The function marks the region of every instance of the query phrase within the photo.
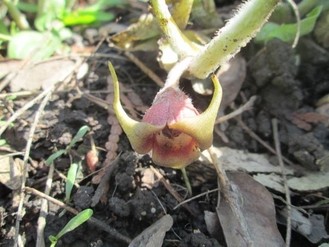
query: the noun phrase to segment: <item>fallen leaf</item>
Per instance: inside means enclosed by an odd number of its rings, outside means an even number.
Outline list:
[[[131,242],[128,247],[149,247],[162,246],[163,240],[166,232],[172,227],[173,223],[173,218],[169,215],[165,215],[160,219],[147,228],[135,238]]]
[[[16,190],[20,188],[21,184],[22,178],[21,166],[20,165],[21,163],[19,159],[15,159],[15,160],[10,156],[2,154],[0,154],[0,164],[1,162],[0,171],[0,183],[1,183],[7,187],[12,190]]]
[[[305,216],[295,208],[292,208],[290,213],[292,230],[297,232],[307,238],[310,242],[314,244],[318,243],[323,240],[329,238],[329,236],[326,230],[325,224],[325,220],[323,215],[313,214],[308,217]],[[278,212],[278,220],[281,224],[286,225],[286,220],[288,216],[287,209],[286,207]]]
[[[256,181],[260,183],[266,187],[274,190],[278,192],[285,193],[285,191],[282,180],[282,176],[277,174],[272,173],[270,174],[264,174],[260,173],[253,176],[253,177]]]
[[[27,59],[29,58],[35,61],[39,61],[48,58],[58,49],[62,46],[60,38],[50,32],[45,32],[43,33],[35,31],[21,31],[13,35],[10,40],[8,45],[7,52],[7,56],[11,58],[23,59]]]
[[[224,92],[223,97],[220,108],[221,111],[224,111],[225,108],[233,102],[239,93],[241,89],[242,85],[245,80],[246,76],[246,67],[247,67],[245,59],[241,56],[237,55],[237,56],[230,60],[229,65],[225,69],[225,65],[221,67],[218,73],[217,74],[222,87]]]
[[[281,170],[279,166],[274,166],[269,160],[268,156],[265,154],[260,154],[250,153],[246,151],[233,149],[226,147],[213,147],[213,152],[217,155],[219,163],[223,165],[224,169],[227,171],[241,171],[265,173],[281,173]],[[205,162],[210,163],[210,158],[208,152],[203,152],[202,155],[201,160]],[[286,174],[293,174],[294,170],[286,166]]]
[[[294,190],[299,191],[306,192],[323,190],[327,188],[329,188],[329,171],[325,172],[322,171],[318,172],[311,172],[306,175],[301,177],[297,177],[289,178],[287,182],[289,187]]]
[[[156,50],[157,46],[156,42],[160,34],[160,30],[157,23],[152,14],[144,14],[139,18],[138,22],[131,25],[126,30],[115,35],[111,37],[110,41],[116,46],[127,51],[132,51],[141,50],[145,51]]]
[[[217,239],[218,241],[220,229],[220,223],[217,214],[213,212],[209,211],[205,211],[204,214],[204,219],[206,224],[207,230],[211,236]]]
[[[20,60],[12,59],[5,59],[0,61],[0,79],[7,75],[8,74],[15,71],[23,65],[24,61]]]
[[[244,173],[229,173],[228,176],[231,190],[228,192],[229,196],[227,200],[222,197],[219,206],[216,208],[221,225],[225,236],[226,242],[228,247],[260,246],[273,247],[285,246],[283,239],[277,227],[276,221],[275,206],[271,195],[264,186],[257,182],[248,175]]]
[[[240,91],[241,88],[246,76],[246,61],[240,56],[236,56],[220,68],[219,72],[217,72],[217,75],[222,87],[224,92],[222,102],[220,107],[220,111],[223,111],[229,104],[233,102]],[[204,95],[208,95],[212,94],[212,90],[213,88],[211,80],[203,80],[193,79],[192,82],[193,89],[198,93]]]
[[[62,59],[53,59],[41,62],[27,66],[18,71],[17,75],[11,80],[10,85],[12,92],[16,92],[22,90],[26,90],[31,91],[49,88],[56,83],[65,79],[72,73],[75,68],[76,61],[68,59]]]

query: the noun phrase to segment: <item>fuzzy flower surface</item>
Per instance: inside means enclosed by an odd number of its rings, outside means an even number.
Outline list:
[[[129,117],[123,108],[120,102],[120,96],[118,80],[112,64],[109,63],[109,67],[113,81],[114,89],[114,95],[113,108],[120,124],[127,136],[134,150],[138,153],[143,154],[150,153],[155,164],[162,166],[180,169],[190,164],[200,156],[202,150],[209,148],[212,144],[213,136],[213,129],[219,106],[221,101],[222,91],[216,76],[212,76],[212,80],[214,85],[214,92],[213,97],[208,107],[203,113],[199,113],[193,105],[191,99],[182,91],[177,87],[170,86],[162,88],[157,94],[151,106],[146,112],[141,122],[139,122]]]

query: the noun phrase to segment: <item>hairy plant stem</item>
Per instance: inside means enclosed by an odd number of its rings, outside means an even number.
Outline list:
[[[181,31],[176,24],[170,13],[165,1],[166,0],[150,0],[153,9],[153,13],[157,20],[160,28],[165,38],[169,43],[174,51],[178,54],[179,58],[182,59],[186,57],[195,55],[200,48],[199,46],[189,40]]]
[[[208,77],[208,75],[230,59],[232,57],[253,38],[267,20],[270,15],[280,0],[251,0],[241,5],[236,15],[232,18],[229,21],[223,28],[219,30],[217,34],[193,59],[189,67],[188,72],[196,78],[204,79]]]

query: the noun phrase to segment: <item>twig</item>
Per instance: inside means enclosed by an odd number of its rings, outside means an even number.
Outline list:
[[[218,160],[217,156],[213,150],[213,146],[212,146],[208,149],[207,150],[211,158],[212,163],[216,171],[218,178],[218,183],[220,190],[218,194],[218,204],[219,206],[220,198],[220,193],[221,195],[221,192],[224,197],[224,199],[228,199],[229,187],[229,182],[225,171],[222,166],[218,161]]]
[[[101,221],[93,217],[92,216],[89,220],[90,224],[91,223],[95,226],[108,233],[114,238],[121,241],[129,244],[131,241],[131,239],[123,235],[113,228],[109,226]],[[50,202],[59,206],[60,207],[73,214],[76,215],[80,212],[79,211],[54,198],[47,195],[33,188],[29,187],[25,187],[25,191],[33,194],[42,198],[44,198]]]
[[[55,171],[60,178],[62,178],[66,183],[67,181],[67,176],[66,176],[61,172],[59,170],[55,169]],[[75,187],[78,188],[80,187],[79,183],[75,181],[74,184]]]
[[[164,83],[162,79],[159,77],[151,70],[141,61],[131,53],[129,52],[125,52],[124,54],[137,66],[150,78],[160,87],[163,87]]]
[[[232,118],[236,118],[235,117],[242,114],[243,112],[248,111],[252,108],[254,103],[257,98],[256,96],[252,96],[244,105],[239,108],[228,114],[223,116],[216,119],[215,124],[218,124],[227,121]]]
[[[0,136],[1,136],[8,126],[14,121],[22,114],[27,110],[33,106],[34,104],[47,95],[53,90],[53,87],[50,87],[44,91],[36,97],[27,103],[22,107],[15,112],[2,126],[0,129]]]
[[[53,87],[51,87],[50,90],[47,90],[47,94],[45,94],[45,97],[41,103],[35,115],[34,120],[31,126],[25,150],[24,158],[23,162],[23,173],[21,186],[20,193],[20,198],[19,205],[17,211],[17,215],[15,229],[15,246],[17,246],[18,245],[19,235],[20,222],[21,222],[23,215],[23,206],[25,197],[24,188],[26,183],[26,179],[28,175],[28,169],[27,169],[29,157],[35,131],[40,118],[43,111],[50,98]]]
[[[171,185],[171,184],[168,183],[160,172],[152,166],[150,166],[151,169],[156,176],[168,191],[180,204],[183,200],[183,199]],[[188,205],[184,204],[183,203],[183,207],[190,213],[194,216],[196,215],[196,211],[195,213]]]
[[[264,141],[254,132],[239,118],[236,118],[236,120],[240,127],[246,131],[247,133],[248,134],[262,145],[272,153],[276,155],[277,155],[277,152],[268,144]],[[292,166],[295,164],[283,156],[282,157],[283,161]]]
[[[41,203],[40,212],[37,224],[37,236],[36,247],[45,247],[44,236],[44,231],[46,224],[46,217],[48,213],[48,202],[47,200],[43,198]],[[51,185],[53,180],[54,168],[54,164],[52,163],[49,168],[49,170],[46,183],[45,191],[45,195],[49,195],[51,189]]]
[[[290,247],[291,235],[291,204],[290,191],[288,186],[286,174],[282,157],[280,144],[278,130],[278,123],[276,118],[272,119],[273,133],[274,140],[275,144],[276,153],[277,153],[278,160],[281,170],[285,191],[287,204],[287,221],[286,240],[286,247]]]
[[[173,209],[176,210],[176,209],[184,204],[188,203],[189,202],[197,199],[201,197],[220,190],[218,189],[220,188],[214,188],[216,189],[209,190],[205,192],[199,194],[190,198],[187,198],[189,199],[183,201],[176,205]]]
[[[121,155],[119,154],[114,160],[105,167],[103,168],[105,169],[104,174],[102,177],[102,179],[97,188],[92,198],[92,202],[91,206],[94,207],[97,205],[104,192],[108,190],[108,185],[112,174],[117,166],[119,162],[119,158]]]
[[[303,209],[308,207],[306,206],[297,206],[290,204],[291,207],[297,210],[306,215],[310,215],[310,213]],[[287,201],[280,196],[277,195],[273,193],[271,193],[273,198],[281,201],[282,202],[286,204],[288,204]]]
[[[152,171],[164,186],[168,191],[178,202],[182,202],[183,200],[183,199],[171,185],[166,181],[161,173],[156,169],[152,166],[150,166],[150,168]]]
[[[244,240],[247,244],[247,246],[254,246],[250,233],[247,226],[247,222],[245,217],[242,212],[240,206],[237,202],[237,198],[239,194],[237,189],[235,185],[230,183],[225,171],[221,164],[218,160],[217,156],[213,150],[213,147],[211,147],[207,150],[210,155],[218,176],[218,187],[220,188],[218,194],[218,198],[216,210],[219,217],[218,211],[220,207],[220,203],[224,200],[229,206],[236,217],[241,228],[241,232],[239,232]]]
[[[165,214],[167,214],[167,212],[164,206],[157,195],[156,194],[153,190],[150,190],[151,192],[158,202],[164,213]]]
[[[10,97],[22,97],[29,96],[37,94],[37,92],[33,91],[19,91],[21,92],[16,92],[6,93],[0,94],[0,99]],[[0,86],[0,90],[1,92],[1,88]]]

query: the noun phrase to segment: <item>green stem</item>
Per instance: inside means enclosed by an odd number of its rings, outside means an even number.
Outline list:
[[[192,189],[187,173],[185,168],[182,168],[181,170],[184,182],[186,186],[189,196],[192,196]]]
[[[8,9],[8,11],[10,15],[13,19],[17,25],[21,30],[25,30],[30,29],[29,23],[27,21],[25,17],[26,16],[22,14],[14,3],[10,0],[3,0],[4,3]]]
[[[180,58],[184,58],[188,56],[194,56],[199,49],[199,46],[191,42],[180,30],[177,26],[172,17],[170,13],[166,4],[165,0],[149,0],[153,8],[153,12],[158,22],[162,32],[174,51],[177,53]]]
[[[280,0],[251,0],[241,5],[240,9],[236,15],[230,20],[206,46],[204,50],[200,52],[192,60],[188,70],[190,74],[197,78],[204,79],[212,72],[229,60],[232,57],[253,38],[267,20],[270,15]]]

